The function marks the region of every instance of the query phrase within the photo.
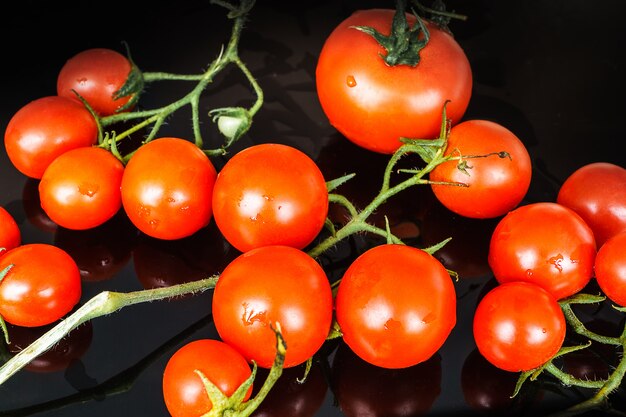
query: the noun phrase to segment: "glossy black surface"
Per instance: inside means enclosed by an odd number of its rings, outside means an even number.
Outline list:
[[[470,18],[450,25],[473,66],[474,90],[465,119],[480,118],[497,121],[516,133],[528,147],[535,168],[527,201],[554,201],[559,184],[580,165],[602,160],[626,166],[623,150],[626,85],[624,7],[622,2],[457,0],[447,5]],[[549,378],[539,379],[514,400],[509,398],[516,376],[495,369],[477,355],[471,333],[472,314],[479,298],[495,284],[486,262],[487,243],[495,222],[460,219],[436,204],[427,190],[415,190],[414,194],[389,201],[382,209],[404,227],[408,241],[427,244],[451,235],[455,241],[440,254],[446,265],[459,271],[457,325],[443,347],[430,361],[407,370],[383,371],[362,363],[341,345],[329,344],[306,386],[296,387],[285,380],[259,416],[316,416],[517,415],[540,415],[559,410],[591,395],[590,391],[562,387]],[[17,11],[3,14],[0,36],[3,45],[0,111],[0,131],[4,132],[9,119],[21,106],[38,97],[55,94],[56,73],[70,56],[90,47],[107,47],[124,52],[122,41],[127,42],[137,65],[144,70],[196,74],[208,65],[230,33],[223,9],[203,1],[89,4],[85,2],[43,3],[28,0],[15,5]],[[168,357],[183,343],[197,338],[217,336],[210,319],[211,294],[134,306],[95,320],[73,338],[53,372],[42,372],[47,363],[21,371],[0,387],[0,416],[168,416],[161,395],[161,376]],[[315,91],[315,59],[332,28],[357,8],[394,7],[394,1],[330,1],[272,2],[258,1],[242,34],[240,54],[265,91],[266,101],[248,134],[230,150],[234,152],[253,143],[274,141],[293,145],[311,155],[320,165],[328,179],[350,172],[358,173],[348,192],[357,201],[366,201],[377,189],[379,175],[388,157],[359,150],[331,127],[320,108]],[[19,222],[24,243],[52,242],[72,253],[84,272],[83,302],[103,290],[128,291],[170,284],[219,272],[235,254],[212,226],[189,238],[174,242],[160,242],[138,234],[122,214],[97,230],[78,232],[61,229],[49,221],[39,207],[36,183],[13,169],[2,146],[0,153],[0,202]],[[237,73],[231,71],[218,76],[202,112],[223,105],[248,104],[253,97]],[[335,258],[324,259],[330,278],[338,278],[353,255],[369,243],[361,238],[343,243]],[[187,91],[185,84],[152,85],[141,104],[147,109],[166,103]],[[624,322],[607,304],[584,312],[586,320],[613,331]],[[189,114],[172,117],[162,133],[190,137]],[[207,140],[218,146],[221,139],[207,116],[203,126]],[[569,365],[573,370],[594,364],[591,358],[577,357]],[[623,390],[613,395],[615,408],[626,411]],[[214,158],[218,168],[225,159]],[[604,363],[597,372],[606,372]]]

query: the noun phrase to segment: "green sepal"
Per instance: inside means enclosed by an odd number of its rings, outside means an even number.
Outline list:
[[[113,93],[113,99],[115,100],[130,96],[130,100],[118,109],[115,111],[118,113],[131,109],[137,104],[145,85],[144,77],[142,72],[132,59],[128,45],[125,44],[127,52],[127,57],[131,65],[131,69],[125,82],[117,91]]]
[[[356,175],[355,173],[351,173],[335,179],[327,181],[326,184],[327,191],[330,192],[334,190],[338,187],[351,179]]]

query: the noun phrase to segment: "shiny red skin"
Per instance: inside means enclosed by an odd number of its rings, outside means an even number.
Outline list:
[[[448,100],[447,115],[455,123],[459,122],[468,106],[472,90],[472,71],[465,53],[454,37],[427,21],[423,21],[430,33],[430,41],[420,52],[420,60],[416,67],[405,65],[388,66],[379,55],[385,53],[384,48],[371,36],[355,29],[350,26],[369,26],[384,34],[389,34],[395,10],[387,9],[358,10],[338,25],[327,38],[320,52],[316,70],[316,85],[318,97],[322,108],[332,125],[347,138],[362,147],[376,152],[388,154],[393,153],[401,144],[399,137],[420,138],[424,139],[439,137],[443,104]],[[409,24],[415,24],[415,17],[407,13]]]
[[[473,320],[473,334],[478,349],[483,357],[496,367],[511,372],[528,371],[542,365],[554,356],[562,346],[566,331],[566,323],[564,315],[555,297],[538,285],[528,282],[517,281],[500,284],[487,293],[478,303]]]
[[[574,210],[580,215],[593,230],[598,248],[602,246],[607,239],[621,231],[626,229],[626,168],[618,165],[606,162],[595,162],[583,166],[574,171],[562,184],[557,195],[557,202]]]
[[[596,253],[596,245],[592,230],[579,215],[569,208],[553,202],[538,202],[521,206],[510,212],[499,221],[491,237],[488,257],[488,261],[494,275],[499,283],[514,281],[524,281],[536,283],[550,292],[559,300],[575,294],[585,287],[593,276],[593,269]]]
[[[595,261],[594,271],[597,282],[604,293],[609,299],[620,306],[626,306],[626,229],[608,239],[598,251]]]
[[[0,256],[1,256],[8,251],[20,245],[22,240],[20,228],[14,218],[4,207],[0,206]]]
[[[50,96],[33,100],[18,110],[9,121],[5,132],[4,141],[7,154],[15,168],[28,177],[40,179],[48,165],[59,155],[71,149],[90,146],[96,144],[98,132],[96,121],[82,103],[66,97]]]

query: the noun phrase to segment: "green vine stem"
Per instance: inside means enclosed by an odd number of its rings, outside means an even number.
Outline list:
[[[191,106],[194,143],[209,156],[225,154],[228,147],[249,129],[253,117],[262,106],[264,98],[263,91],[254,77],[240,57],[238,50],[240,37],[248,13],[252,8],[256,0],[242,0],[237,7],[225,1],[212,0],[211,3],[221,5],[229,10],[228,17],[234,20],[228,44],[210,64],[204,73],[195,75],[174,74],[161,72],[147,72],[142,74],[144,83],[148,83],[160,81],[189,81],[196,82],[195,87],[180,99],[159,108],[116,113],[99,119],[99,123],[103,128],[119,123],[140,120],[130,128],[122,132],[115,134],[115,138],[104,142],[102,146],[111,147],[111,140],[120,141],[138,130],[152,126],[143,143],[153,140],[168,117],[185,106]],[[211,149],[203,149],[204,144],[200,127],[199,102],[203,93],[213,81],[215,76],[231,64],[235,65],[244,75],[251,86],[256,96],[256,100],[249,109],[245,109],[237,107],[210,110],[209,114],[218,125],[220,132],[226,137],[226,141],[219,148]],[[220,121],[222,117],[238,118],[239,123],[236,129],[225,129]],[[124,157],[123,162],[127,162],[132,153]]]

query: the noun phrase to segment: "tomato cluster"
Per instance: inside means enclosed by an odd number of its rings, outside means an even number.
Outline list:
[[[57,76],[57,96],[38,98],[16,111],[5,132],[5,151],[17,170],[36,182],[40,207],[53,223],[68,230],[95,230],[122,212],[145,238],[174,242],[199,234],[213,222],[221,235],[237,252],[219,274],[210,308],[220,340],[199,339],[183,345],[167,360],[162,383],[164,403],[173,417],[206,415],[215,405],[232,407],[231,397],[243,404],[259,386],[252,385],[253,369],[294,368],[310,361],[330,339],[341,338],[345,344],[337,354],[359,363],[364,373],[386,381],[398,377],[397,369],[429,370],[437,382],[442,377],[437,354],[457,325],[457,296],[451,272],[437,256],[438,241],[429,248],[403,244],[391,229],[363,223],[369,220],[345,198],[331,192],[337,185],[324,176],[319,165],[301,149],[278,143],[259,143],[233,154],[219,171],[199,144],[182,137],[151,137],[125,156],[119,154],[115,138],[102,134],[101,118],[134,110],[141,92],[133,89],[139,69],[125,56],[107,49],[91,49],[70,58]],[[417,179],[409,185],[426,184],[442,207],[464,218],[496,221],[488,248],[488,268],[499,284],[480,299],[471,327],[479,354],[498,369],[513,372],[534,370],[551,361],[564,345],[567,323],[559,302],[580,293],[594,278],[608,298],[620,306],[626,306],[625,250],[626,246],[626,168],[599,162],[582,167],[563,183],[556,201],[524,203],[532,178],[532,161],[523,140],[502,124],[487,120],[462,120],[471,99],[472,73],[467,57],[450,32],[437,23],[400,10],[374,9],[358,11],[334,28],[320,52],[315,76],[319,102],[329,121],[346,139],[369,152],[391,155],[396,163],[407,151],[419,154],[426,167],[422,170],[403,170]],[[18,226],[6,210],[0,206],[0,318],[15,326],[38,327],[52,324],[71,312],[81,299],[81,273],[75,259],[59,245],[23,244]],[[323,238],[335,243],[355,230],[374,232],[388,241],[367,248],[352,260],[336,282],[331,282],[319,259],[307,251]],[[420,411],[428,408],[438,393],[438,383],[425,389]],[[377,205],[403,191],[384,182]],[[330,204],[345,205],[347,219],[332,221]],[[394,37],[406,32],[409,45],[398,54]],[[334,369],[340,388],[349,377],[339,363]],[[337,396],[347,413],[358,407]],[[135,266],[139,276],[141,252],[136,251]],[[282,355],[277,337],[287,346]]]

